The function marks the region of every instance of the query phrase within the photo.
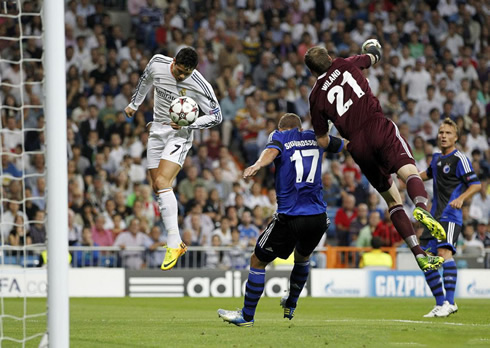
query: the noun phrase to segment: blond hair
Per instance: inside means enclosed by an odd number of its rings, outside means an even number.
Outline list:
[[[443,125],[447,125],[451,127],[455,130],[457,136],[459,139],[459,128],[457,124],[451,119],[448,117],[446,117],[442,122],[440,127],[439,128],[443,126]]]

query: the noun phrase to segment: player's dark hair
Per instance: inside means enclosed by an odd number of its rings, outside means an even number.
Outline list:
[[[311,72],[315,73],[319,75],[327,71],[331,64],[331,61],[329,57],[327,49],[322,47],[316,46],[308,49],[305,55],[305,63]]]
[[[301,129],[301,120],[299,116],[293,113],[285,113],[281,118],[278,125],[278,128],[282,130],[286,130],[296,128]]]
[[[446,117],[442,122],[441,126],[444,125],[448,125],[454,128],[456,132],[457,137],[459,138],[460,134],[459,132],[459,128],[457,124],[454,121],[448,117]]]
[[[198,63],[198,55],[196,51],[191,47],[183,47],[177,54],[175,58],[175,63],[183,66],[188,69],[193,69],[197,67]]]

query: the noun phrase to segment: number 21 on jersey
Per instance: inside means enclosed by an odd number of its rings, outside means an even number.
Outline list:
[[[296,178],[296,183],[302,183],[305,170],[309,168],[309,172],[306,179],[306,182],[310,183],[314,182],[316,170],[318,165],[319,151],[318,149],[307,149],[303,150],[295,150],[293,154],[290,158],[291,162],[295,162]],[[304,166],[303,160],[307,161]],[[311,164],[309,162],[311,157]]]
[[[332,105],[336,99],[336,106],[337,112],[340,118],[349,108],[354,102],[349,98],[344,104],[344,91],[343,86],[347,83],[353,90],[356,95],[360,98],[366,94],[361,88],[350,72],[346,71],[343,74],[343,79],[340,85],[335,86],[330,89],[327,95],[328,100]]]

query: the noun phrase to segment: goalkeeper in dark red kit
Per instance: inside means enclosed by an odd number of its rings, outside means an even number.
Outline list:
[[[347,149],[371,184],[383,197],[388,205],[391,219],[395,227],[412,251],[420,268],[424,271],[438,269],[444,260],[440,257],[427,255],[420,247],[410,220],[404,211],[399,191],[391,178],[391,174],[395,173],[406,183],[408,194],[415,204],[414,217],[426,226],[435,238],[442,239],[446,236],[444,229],[427,211],[428,196],[418,172],[409,146],[400,134],[396,124],[384,116],[378,100],[372,93],[367,80],[363,75],[361,70],[366,69],[375,64],[381,59],[381,46],[377,40],[371,39],[365,42],[362,47],[363,54],[346,58],[332,59],[325,48],[316,46],[309,49],[305,55],[305,62],[310,71],[317,79],[309,97],[311,119],[319,145],[323,147],[329,146],[329,120],[334,124],[341,136],[349,140]]]

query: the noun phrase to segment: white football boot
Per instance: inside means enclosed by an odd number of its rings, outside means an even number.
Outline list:
[[[436,305],[430,312],[423,316],[423,317],[427,318],[440,317],[446,317],[450,315],[447,306],[443,305]]]
[[[458,307],[456,303],[452,305],[447,301],[445,301],[443,306],[447,308],[446,309],[450,316],[450,314],[452,314],[456,313],[458,311]]]

